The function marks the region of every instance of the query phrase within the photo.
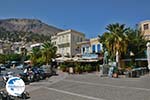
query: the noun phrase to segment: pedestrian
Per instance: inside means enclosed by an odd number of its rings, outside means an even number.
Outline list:
[[[113,76],[114,67],[112,65],[109,69],[108,76],[111,77]]]

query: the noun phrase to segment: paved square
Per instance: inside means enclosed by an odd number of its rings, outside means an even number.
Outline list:
[[[99,77],[98,74],[94,73],[90,74],[74,75],[68,75],[66,74],[61,76],[61,74],[58,76],[54,76],[49,79],[49,80],[41,82],[33,83],[28,86],[27,87],[27,91],[29,91],[30,92],[31,100],[150,100],[150,76],[146,76],[139,78],[115,78]]]

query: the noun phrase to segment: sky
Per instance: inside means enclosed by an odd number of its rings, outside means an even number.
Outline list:
[[[130,27],[134,28],[140,21],[146,20],[150,20],[150,0],[0,0],[0,19],[15,18],[25,18],[38,19],[45,23],[65,30],[69,29],[73,29],[77,31],[81,32],[85,34],[87,38],[92,38],[102,34],[108,30],[105,29],[107,25],[115,23],[126,24],[126,27]]]

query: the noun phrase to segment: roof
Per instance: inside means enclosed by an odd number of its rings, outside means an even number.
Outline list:
[[[64,33],[73,32],[78,33],[84,36],[85,36],[85,34],[77,31],[76,30],[68,29],[70,30],[61,31],[63,32],[58,32],[57,35],[66,34]]]

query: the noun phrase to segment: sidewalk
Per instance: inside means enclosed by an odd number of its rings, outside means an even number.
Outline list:
[[[68,74],[61,71],[57,71],[57,75],[53,76],[52,76],[49,78],[45,80],[42,80],[38,82],[34,82],[29,84],[30,85],[26,85],[26,90],[29,92],[33,91],[42,87],[43,86],[48,86],[52,84],[54,84],[64,79],[68,76]]]
[[[64,79],[68,76],[68,73],[63,72],[59,70],[57,71],[57,75],[55,75],[49,78],[48,81],[49,82],[52,84],[53,84]]]

